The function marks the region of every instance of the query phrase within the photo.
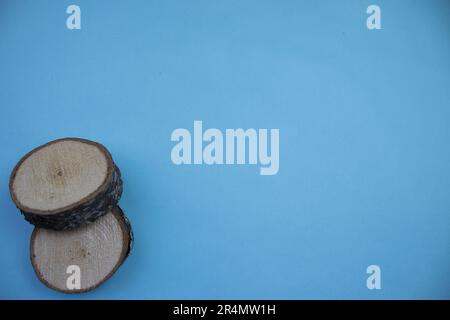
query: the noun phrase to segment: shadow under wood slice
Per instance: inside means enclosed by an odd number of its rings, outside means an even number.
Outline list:
[[[76,228],[94,221],[116,205],[122,194],[122,181],[120,171],[114,163],[110,153],[102,144],[79,138],[64,138],[47,143],[31,151],[21,159],[12,171],[9,184],[11,197],[16,205],[24,215],[26,220],[38,227],[59,230],[67,230]]]
[[[129,254],[131,249],[133,238],[131,226],[120,208],[114,207],[104,215],[92,223],[74,230],[58,231],[40,228],[35,228],[32,234],[30,244],[30,256],[33,267],[40,281],[50,288],[65,293],[79,293],[89,291],[97,287],[113,275]]]

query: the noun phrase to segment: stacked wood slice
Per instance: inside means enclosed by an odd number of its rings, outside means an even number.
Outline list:
[[[122,193],[123,184],[120,171],[113,161],[111,155],[103,145],[92,141],[76,138],[64,138],[47,143],[31,151],[20,160],[12,171],[9,187],[12,199],[27,221],[35,225],[30,244],[30,254],[33,267],[39,279],[50,288],[67,293],[85,292],[97,287],[112,275],[127,257],[131,249],[133,237],[131,227],[125,215],[117,205]],[[71,285],[68,280],[73,268],[80,278]]]

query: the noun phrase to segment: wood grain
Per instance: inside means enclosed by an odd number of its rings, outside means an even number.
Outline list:
[[[12,187],[18,202],[24,207],[34,210],[44,211],[51,215],[57,210],[78,202],[97,190],[106,180],[108,172],[108,163],[105,155],[97,146],[74,140],[64,140],[57,143],[51,144],[35,152],[25,159],[17,170]]]
[[[23,157],[14,168],[10,178],[10,191],[12,199],[28,221],[39,227],[60,230],[72,229],[93,221],[117,204],[122,192],[122,183],[120,171],[114,163],[110,154],[104,146],[98,143],[84,139],[76,138],[65,138],[50,142],[33,150]]]
[[[74,230],[66,231],[57,231],[40,228],[35,228],[32,235],[30,245],[30,254],[33,267],[39,279],[46,285],[55,290],[67,293],[77,293],[89,291],[97,287],[113,274],[126,258],[131,248],[132,240],[131,227],[120,208],[116,207],[89,225]],[[65,273],[69,265],[76,265],[80,267],[81,273],[81,289],[68,290],[66,283],[70,274]]]

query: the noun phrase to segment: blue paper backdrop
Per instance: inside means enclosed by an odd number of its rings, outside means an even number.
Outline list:
[[[369,298],[450,298],[450,3],[446,1],[203,1],[4,1],[0,1],[0,298],[60,299],[103,298],[191,299],[204,298]],[[28,248],[32,226],[25,222],[9,198],[8,183],[10,171],[22,155],[42,143],[70,135],[99,141],[108,147],[124,175],[125,189],[120,203],[133,224],[136,240],[133,254],[110,280],[93,292],[77,296],[55,293],[38,282],[29,261]],[[178,127],[192,130],[193,120],[202,120],[205,128],[280,128],[280,172],[273,176],[260,176],[258,166],[175,166],[170,160],[171,132]],[[382,30],[366,29],[366,7],[375,2],[382,9]],[[66,29],[66,7],[72,3],[82,7],[82,30]],[[375,263],[382,269],[382,290],[366,289],[366,268]]]

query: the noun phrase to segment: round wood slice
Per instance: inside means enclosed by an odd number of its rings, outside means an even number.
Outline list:
[[[32,265],[40,281],[50,288],[66,293],[79,293],[89,291],[97,287],[109,278],[116,271],[126,258],[131,250],[133,239],[131,226],[120,208],[115,206],[106,214],[90,224],[73,230],[58,231],[36,227],[32,233],[30,245],[30,254]],[[68,266],[79,266],[80,288],[68,287],[68,279],[73,273]]]
[[[28,221],[38,227],[59,230],[72,229],[93,221],[104,214],[111,208],[117,204],[122,192],[122,183],[120,171],[114,163],[110,154],[104,146],[92,141],[76,138],[64,138],[47,143],[33,150],[24,156],[13,169],[10,179],[10,192],[12,199]]]

